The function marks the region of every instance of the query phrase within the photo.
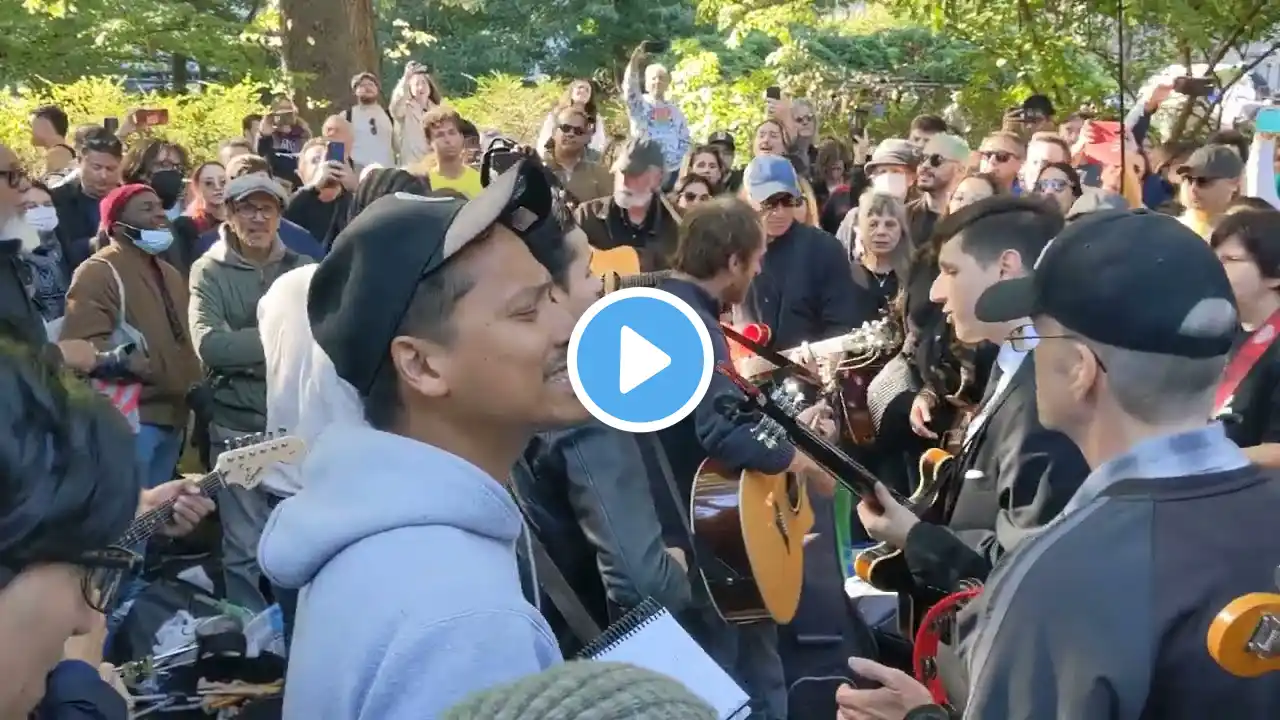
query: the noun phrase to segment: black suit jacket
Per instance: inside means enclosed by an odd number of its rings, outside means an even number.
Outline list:
[[[1045,429],[1039,422],[1036,399],[1034,351],[1024,358],[1006,390],[992,401],[995,405],[950,469],[945,526],[924,522],[918,523],[908,535],[904,555],[916,585],[948,593],[958,590],[960,582],[967,579],[984,581],[998,558],[1028,535],[1052,520],[1063,508],[1090,472],[1078,448],[1063,434]]]

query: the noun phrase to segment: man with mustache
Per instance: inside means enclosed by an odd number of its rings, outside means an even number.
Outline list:
[[[261,568],[277,586],[302,590],[292,644],[283,717],[298,720],[432,718],[469,693],[545,669],[563,657],[537,605],[526,600],[522,586],[538,582],[517,562],[517,546],[532,544],[507,485],[513,467],[536,432],[578,421],[584,413],[567,376],[567,347],[575,318],[546,268],[531,254],[526,239],[552,216],[552,193],[543,173],[521,164],[509,171],[469,202],[396,194],[379,199],[347,225],[312,278],[307,309],[316,342],[362,399],[369,426],[341,427],[334,442],[317,441],[302,469],[302,490],[276,507],[258,548]]]
[[[583,203],[577,209],[576,220],[594,248],[607,251],[627,247],[634,249],[638,258],[640,271],[667,270],[676,245],[680,217],[661,194],[665,164],[661,147],[656,141],[643,136],[629,140],[619,153],[612,169],[615,177],[613,195]]]

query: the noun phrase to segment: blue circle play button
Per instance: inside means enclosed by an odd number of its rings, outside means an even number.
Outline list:
[[[593,304],[575,325],[568,348],[568,371],[573,388],[586,409],[601,422],[619,430],[637,433],[654,432],[673,426],[692,413],[709,388],[714,367],[710,331],[693,308],[671,293],[651,288],[633,288],[612,293]]]

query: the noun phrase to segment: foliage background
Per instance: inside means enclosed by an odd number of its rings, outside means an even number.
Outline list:
[[[1246,56],[1246,69],[1280,44],[1280,3],[1263,0],[1120,0],[1121,19],[1112,0],[873,0],[857,3],[828,0],[555,0],[85,0],[0,0],[0,136],[0,140],[29,156],[26,117],[33,106],[52,101],[64,106],[78,124],[141,106],[170,108],[173,125],[156,132],[183,143],[198,159],[212,156],[219,140],[239,134],[242,115],[259,111],[263,94],[289,88],[310,106],[343,106],[351,62],[380,71],[388,92],[409,58],[427,63],[447,96],[475,124],[530,141],[568,78],[591,77],[604,93],[607,130],[625,134],[627,123],[615,98],[630,50],[644,39],[669,39],[672,48],[661,60],[673,71],[673,96],[681,103],[699,140],[718,128],[733,131],[740,143],[764,114],[763,90],[773,84],[817,104],[825,134],[848,139],[848,122],[858,108],[867,111],[873,138],[903,133],[914,114],[943,111],[958,101],[972,140],[998,123],[1002,112],[1034,92],[1047,93],[1064,112],[1088,103],[1108,112],[1121,97],[1135,101],[1142,81],[1164,65],[1202,63],[1216,69],[1252,44],[1276,42]],[[364,43],[354,23],[329,22],[339,17],[367,19],[378,52],[325,66],[296,67],[301,42],[317,55]],[[1171,136],[1204,134],[1213,106],[1187,102],[1170,121]],[[138,86],[163,88],[160,94],[125,92]],[[323,28],[323,33],[291,32],[301,27]]]

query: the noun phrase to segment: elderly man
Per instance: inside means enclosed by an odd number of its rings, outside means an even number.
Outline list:
[[[257,304],[278,276],[314,260],[287,248],[278,234],[287,197],[279,184],[262,174],[250,173],[233,179],[226,185],[227,221],[218,228],[219,240],[193,264],[190,277],[191,298],[189,312],[193,343],[212,390],[212,410],[208,429],[212,463],[231,438],[266,430],[265,358],[257,326]],[[255,561],[257,542],[270,511],[265,494],[259,489],[228,487],[222,491],[223,554],[228,600],[256,612],[268,606],[258,587],[260,572]]]
[[[976,315],[986,323],[1025,323],[1010,335],[1013,344],[1035,345],[1038,409],[1042,423],[1072,439],[1092,470],[1057,519],[997,567],[981,596],[960,616],[961,650],[966,668],[948,684],[949,698],[964,705],[964,718],[1088,718],[1096,720],[1270,717],[1280,692],[1280,674],[1241,679],[1215,667],[1206,651],[1206,631],[1215,614],[1233,598],[1261,588],[1272,579],[1280,552],[1280,500],[1275,481],[1263,475],[1210,417],[1218,384],[1236,335],[1237,317],[1229,279],[1207,244],[1173,218],[1144,212],[1101,211],[1071,223],[1043,252],[1033,272],[989,286],[977,301]],[[881,685],[875,690],[841,689],[842,718],[947,717],[941,709],[928,714],[929,693],[911,678],[864,660],[854,670]]]
[[[579,206],[575,212],[578,225],[587,235],[592,246],[599,251],[610,251],[593,262],[593,268],[601,267],[598,261],[618,259],[618,267],[612,268],[620,272],[640,270],[644,272],[667,269],[670,257],[676,248],[679,217],[661,193],[665,164],[663,150],[659,143],[648,138],[631,138],[620,152],[613,167],[614,183],[612,195],[592,200]]]
[[[684,157],[691,147],[691,137],[686,118],[678,105],[668,101],[666,95],[670,82],[669,72],[664,66],[656,63],[645,65],[650,57],[642,45],[633,52],[624,74],[624,101],[628,110],[632,138],[645,136],[658,143],[664,158],[664,188],[673,185]],[[643,66],[644,87],[640,83],[640,71]]]

